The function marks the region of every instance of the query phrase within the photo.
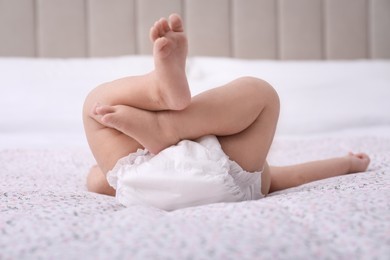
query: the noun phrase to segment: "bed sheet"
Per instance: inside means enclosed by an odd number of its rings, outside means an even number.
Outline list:
[[[88,150],[80,148],[14,149],[4,149],[0,151],[0,259],[223,259],[387,259],[390,254],[390,138],[367,134],[354,136],[286,137],[276,139],[270,155],[270,163],[281,165],[345,154],[349,151],[365,151],[371,155],[372,163],[367,172],[323,180],[272,194],[262,200],[237,203],[218,203],[168,212],[145,206],[123,207],[112,197],[87,192],[85,185],[86,172],[93,163],[93,159]]]
[[[390,61],[292,62],[252,61],[198,57],[189,59],[187,69],[193,94],[224,83],[238,76],[254,76],[266,79],[279,91],[282,102],[282,112],[279,128],[268,159],[272,165],[284,165],[342,155],[352,151],[364,151],[371,155],[372,162],[367,172],[323,180],[272,194],[262,200],[237,203],[218,203],[168,212],[145,206],[123,207],[112,197],[91,193],[86,190],[85,180],[89,167],[95,163],[84,138],[80,113],[84,97],[95,85],[122,76],[145,73],[153,67],[151,57],[122,57],[102,59],[39,60],[29,59],[0,59],[1,81],[0,85],[1,99],[4,109],[0,110],[0,234],[0,259],[277,259],[387,259],[390,254],[390,119]]]

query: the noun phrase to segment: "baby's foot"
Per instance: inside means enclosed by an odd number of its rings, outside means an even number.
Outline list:
[[[91,116],[98,122],[107,127],[113,128],[133,138],[149,151],[154,154],[156,154],[166,148],[179,142],[179,138],[176,138],[172,130],[163,118],[163,112],[158,113],[122,105],[111,106],[105,105],[96,105],[94,110],[92,111]]]
[[[364,153],[352,153],[350,152],[347,156],[347,157],[349,160],[350,164],[349,173],[353,173],[362,172],[366,171],[370,162],[370,159],[368,155]]]
[[[187,53],[188,49],[187,38],[184,33],[183,26],[181,19],[178,15],[172,14],[169,18],[169,24],[166,19],[162,18],[153,25],[150,31],[150,38],[153,43],[153,53],[155,66],[155,70],[152,74],[154,75],[160,96],[168,109],[179,110],[183,109],[189,105],[191,98],[190,92],[185,72],[185,66]]]

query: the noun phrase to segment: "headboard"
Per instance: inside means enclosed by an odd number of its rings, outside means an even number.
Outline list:
[[[148,38],[149,28],[156,19],[174,12],[181,14],[184,20],[190,46],[189,55],[208,56],[224,56],[241,58],[264,59],[390,59],[390,0],[0,0],[0,56],[47,57],[97,57],[142,54],[151,54],[151,45]]]

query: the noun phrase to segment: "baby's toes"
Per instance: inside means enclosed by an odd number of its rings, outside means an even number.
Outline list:
[[[160,37],[160,27],[158,22],[157,20],[151,28],[150,31],[150,38],[152,42],[153,42]]]
[[[159,22],[161,26],[161,30],[162,28],[161,33],[162,33],[161,36],[165,35],[166,33],[170,31],[170,27],[167,20],[165,18],[161,18],[159,21]]]
[[[103,116],[102,116],[101,120],[104,125],[111,128],[120,128],[120,121],[116,113],[108,113]]]
[[[154,44],[154,54],[158,56],[160,58],[164,58],[170,54],[171,52],[172,47],[170,47],[168,38],[163,37],[158,39],[157,39]]]
[[[119,105],[115,106],[110,106],[111,112],[107,113],[103,116],[102,116],[101,120],[104,125],[111,128],[114,128],[120,131],[126,130],[128,126],[129,119],[129,115],[128,111],[129,107],[122,105]]]
[[[106,114],[115,112],[115,107],[107,105],[98,105],[95,107],[95,111],[97,115],[102,115],[102,116]]]
[[[361,157],[360,157],[367,165],[367,167],[370,162],[370,157],[366,154],[361,154]]]
[[[171,27],[174,32],[183,32],[183,24],[181,19],[179,15],[175,14],[173,14],[169,17],[170,21]]]
[[[159,19],[161,20],[156,21],[150,30],[150,38],[152,42],[156,41],[158,38],[163,36],[170,30],[169,25],[166,19],[164,18]]]

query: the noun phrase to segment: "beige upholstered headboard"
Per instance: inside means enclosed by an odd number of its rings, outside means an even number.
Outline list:
[[[0,0],[0,56],[49,57],[95,57],[137,54],[150,54],[151,48],[148,37],[149,29],[154,20],[174,12],[182,14],[190,44],[190,55],[225,56],[241,58],[280,59],[390,59],[390,0]]]

